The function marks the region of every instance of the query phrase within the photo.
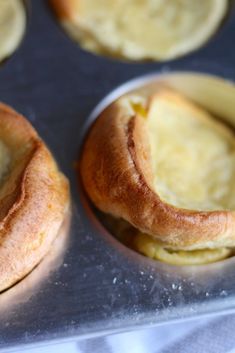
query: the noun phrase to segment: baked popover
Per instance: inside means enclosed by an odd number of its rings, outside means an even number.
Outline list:
[[[172,59],[190,52],[205,44],[210,37],[215,33],[226,13],[228,5],[228,0],[206,0],[202,1],[188,0],[167,0],[169,1],[155,0],[142,1],[136,0],[117,0],[113,1],[107,0],[49,0],[62,25],[69,35],[84,48],[95,53],[121,58],[126,58],[132,60],[163,60]]]
[[[1,61],[8,57],[16,50],[20,43],[22,39],[25,32],[26,26],[26,11],[25,6],[23,0],[1,0],[0,3],[0,61]]]
[[[235,244],[235,136],[232,130],[201,107],[172,90],[160,87],[151,97],[131,94],[121,97],[102,112],[91,128],[86,138],[82,152],[80,169],[82,181],[87,194],[98,209],[119,219],[123,219],[135,228],[135,232],[129,230],[133,237],[133,246],[148,256],[162,259],[168,262],[183,264],[194,264],[215,261],[230,255]],[[167,256],[161,255],[164,250]]]
[[[8,106],[0,103],[0,206],[0,291],[4,290],[24,277],[38,264],[50,248],[59,230],[69,206],[69,187],[67,179],[59,171],[55,161],[45,144],[39,137],[34,129],[28,121]]]

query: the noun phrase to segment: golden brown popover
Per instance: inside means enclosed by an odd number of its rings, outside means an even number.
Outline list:
[[[113,1],[107,0],[49,0],[59,19],[62,25],[71,37],[75,40],[80,43],[82,47],[95,53],[134,60],[152,59],[157,60],[162,60],[171,59],[186,54],[191,51],[196,49],[205,43],[215,32],[219,26],[226,12],[228,0],[207,0],[201,1],[189,0],[185,1],[181,0],[167,0],[169,1],[155,0],[142,1],[136,0],[117,0]]]
[[[26,12],[24,2],[23,0],[0,0],[0,61],[1,61],[10,56],[16,49],[19,45],[22,39],[25,32],[26,26]]]
[[[69,206],[69,187],[67,179],[60,173],[50,152],[29,122],[22,116],[6,105],[1,103],[0,108],[0,219],[0,291],[4,290],[27,275],[40,261],[48,251],[59,230]]]
[[[233,131],[201,108],[172,90],[161,88],[148,99],[143,96],[130,94],[120,98],[103,111],[89,131],[82,153],[80,171],[85,190],[98,209],[115,217],[124,219],[136,228],[140,234],[145,235],[145,242],[156,241],[157,245],[172,251],[191,251],[209,249],[223,249],[223,258],[231,252],[228,248],[235,246],[235,136]],[[141,246],[137,236],[137,243]]]

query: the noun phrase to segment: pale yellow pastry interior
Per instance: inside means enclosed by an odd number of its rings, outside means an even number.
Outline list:
[[[205,110],[192,108],[191,103],[182,97],[168,94],[160,93],[152,105],[148,113],[147,122],[149,135],[151,144],[152,166],[154,174],[154,186],[161,198],[168,203],[178,207],[194,210],[235,210],[235,140],[233,131],[227,127],[222,123],[217,121]]]
[[[107,0],[50,0],[60,19],[63,26],[73,39],[79,42],[86,49],[98,53],[135,60],[151,59],[158,60],[165,60],[178,57],[198,48],[204,44],[215,33],[226,13],[228,4],[227,0],[206,0],[202,1],[188,0],[128,0],[117,0],[114,2]]]
[[[0,0],[0,61],[1,61],[10,56],[17,48],[22,40],[26,27],[26,13],[25,6],[23,0]]]

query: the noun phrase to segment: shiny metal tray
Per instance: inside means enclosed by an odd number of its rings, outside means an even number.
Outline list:
[[[152,72],[159,74],[175,71],[191,71],[217,75],[235,81],[235,51],[233,47],[233,34],[235,30],[235,17],[232,12],[219,32],[205,47],[186,57],[165,64],[149,63],[127,63],[95,56],[79,49],[60,29],[49,10],[46,1],[33,0],[26,37],[17,53],[0,67],[0,94],[1,100],[8,103],[28,117],[52,150],[65,173],[70,178],[73,200],[71,226],[68,239],[64,241],[62,254],[56,256],[56,245],[47,257],[33,272],[17,285],[0,295],[0,350],[5,352],[15,346],[78,339],[145,327],[149,327],[162,323],[209,314],[230,312],[235,309],[235,258],[211,265],[198,267],[176,267],[152,261],[127,249],[110,235],[97,220],[79,185],[74,167],[85,130],[101,109],[113,99],[129,90],[153,80],[154,76],[149,76],[121,87],[110,96],[90,115],[91,111],[102,98],[120,84],[137,76]]]

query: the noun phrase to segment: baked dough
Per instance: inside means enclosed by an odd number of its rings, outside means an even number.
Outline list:
[[[132,248],[150,258],[164,262],[174,265],[184,266],[185,265],[200,265],[212,263],[220,261],[229,257],[235,253],[232,249],[223,247],[219,248],[211,249],[186,250],[174,250],[167,248],[160,244],[154,239],[149,235],[138,232],[134,238],[133,237]]]
[[[22,39],[25,32],[26,24],[26,14],[25,7],[22,0],[1,0],[0,3],[0,61],[10,56],[16,49],[19,45]]]
[[[69,206],[69,188],[67,179],[60,173],[54,160],[47,147],[27,120],[5,104],[0,104],[0,228],[0,291],[4,290],[27,275],[41,260],[48,251],[59,230]]]
[[[150,59],[163,60],[175,58],[196,49],[204,44],[213,35],[220,24],[227,10],[227,0],[206,0],[202,1],[188,0],[170,0],[166,1],[162,0],[115,0],[115,2],[108,0],[49,0],[58,16],[61,23],[65,29],[73,39],[80,43],[82,47],[96,53],[136,60]]]
[[[128,247],[152,259],[174,265],[184,266],[187,265],[199,265],[213,263],[225,259],[234,255],[234,249],[224,247],[212,249],[186,250],[175,250],[167,248],[157,240],[150,236],[141,232],[130,224],[122,219],[117,219],[111,216],[102,214],[104,215],[100,215],[100,219],[104,226],[122,243]]]
[[[148,98],[136,95],[126,95],[109,106],[98,118],[89,132],[85,142],[81,159],[81,176],[86,191],[93,202],[100,210],[113,216],[127,221],[142,233],[152,237],[156,244],[168,250],[183,251],[229,248],[235,246],[235,188],[234,184],[235,152],[235,137],[233,131],[195,104],[173,91],[159,87],[155,94]],[[232,252],[222,250],[226,256]]]

